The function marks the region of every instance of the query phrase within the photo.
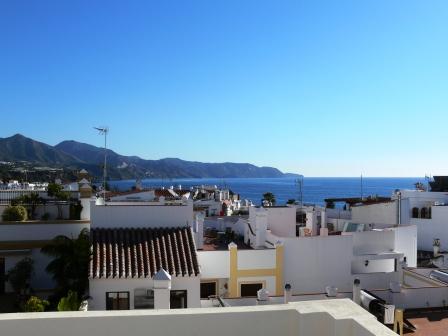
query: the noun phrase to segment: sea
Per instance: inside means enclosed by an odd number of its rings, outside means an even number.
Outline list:
[[[425,179],[421,177],[408,177],[404,178],[386,177],[307,177],[301,178],[285,177],[283,178],[228,178],[224,179],[212,178],[190,178],[168,179],[145,179],[141,181],[144,188],[172,187],[177,188],[188,189],[192,187],[203,185],[215,185],[219,187],[228,188],[234,192],[240,194],[241,198],[250,200],[255,204],[260,204],[263,193],[270,192],[275,195],[277,205],[284,205],[289,199],[301,200],[305,203],[323,205],[326,198],[361,197],[365,197],[373,195],[390,197],[396,189],[414,189],[417,182],[426,183]],[[109,181],[110,188],[122,191],[128,190],[135,186],[136,180]]]

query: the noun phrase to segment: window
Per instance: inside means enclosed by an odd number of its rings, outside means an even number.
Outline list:
[[[171,290],[170,295],[170,308],[172,309],[176,309],[187,308],[187,291],[185,290]]]
[[[257,295],[257,291],[263,288],[263,283],[242,283],[240,286],[240,296],[243,297],[256,297]]]
[[[151,289],[147,289],[141,288],[143,289],[135,289],[134,292],[134,309],[154,309],[154,291]]]
[[[420,212],[421,212],[421,218],[425,219],[426,217],[427,219],[427,209],[423,207]]]
[[[419,218],[419,209],[416,207],[415,206],[412,210],[412,218]]]
[[[129,292],[107,292],[106,295],[106,309],[109,310],[129,310]]]
[[[207,299],[211,296],[215,296],[217,293],[217,281],[205,281],[200,283],[200,295],[201,299]]]

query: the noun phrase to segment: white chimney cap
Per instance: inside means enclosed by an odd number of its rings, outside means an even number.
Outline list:
[[[267,289],[263,288],[257,291],[257,300],[262,301],[268,301],[269,299],[269,293]]]
[[[171,281],[171,277],[169,273],[168,273],[162,268],[154,275],[153,280],[160,281]]]

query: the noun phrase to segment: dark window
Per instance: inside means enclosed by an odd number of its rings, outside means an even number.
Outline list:
[[[187,308],[187,291],[185,290],[171,290],[170,295],[170,308],[172,309],[176,309]]]
[[[261,283],[252,283],[248,284],[241,284],[240,290],[241,294],[240,296],[243,297],[256,297],[257,295],[257,291],[263,288],[263,284]]]
[[[427,210],[426,208],[422,208],[421,211],[421,218],[427,218]]]
[[[210,282],[201,282],[200,287],[200,295],[201,299],[207,299],[211,296],[215,296],[217,291],[217,283],[216,281],[212,281]]]
[[[154,309],[154,291],[151,289],[135,289],[134,292],[134,309]]]
[[[106,309],[109,310],[129,310],[130,306],[129,305],[129,292],[107,292],[106,295]]]
[[[419,209],[416,207],[415,206],[412,210],[412,218],[419,218]]]
[[[4,294],[5,290],[5,260],[4,258],[0,258],[0,294]]]

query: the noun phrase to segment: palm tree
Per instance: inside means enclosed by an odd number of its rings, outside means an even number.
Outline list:
[[[62,235],[56,237],[47,245],[42,248],[41,252],[55,258],[46,266],[46,271],[52,274],[57,284],[57,292],[63,296],[70,290],[75,291],[80,298],[84,295],[88,287],[88,267],[91,255],[89,232],[87,229],[83,229],[79,234],[77,238],[72,238]]]
[[[274,194],[270,192],[267,192],[263,194],[263,197],[262,204],[265,203],[264,201],[266,201],[266,204],[267,202],[269,206],[274,206],[276,202],[275,196]]]

